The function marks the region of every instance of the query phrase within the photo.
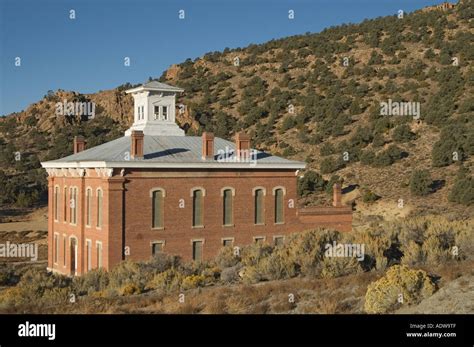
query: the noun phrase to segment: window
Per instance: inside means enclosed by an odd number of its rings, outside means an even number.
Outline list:
[[[86,191],[86,226],[90,226],[91,225],[91,221],[92,195],[92,191],[89,187]]]
[[[160,117],[159,118],[160,114],[160,107],[158,106],[154,106],[154,120],[158,120]]]
[[[284,203],[283,199],[284,197],[284,193],[283,189],[280,189],[280,188],[275,190],[275,223],[283,223],[284,221]]]
[[[259,237],[254,237],[254,242],[257,244],[263,244],[265,240],[265,238],[263,237],[257,236]]]
[[[70,223],[72,224],[76,224],[77,220],[77,188],[71,187],[70,190],[70,199],[69,203],[70,217]]]
[[[92,244],[91,240],[86,240],[86,251],[87,271],[90,271],[92,268]]]
[[[162,116],[163,120],[166,120],[164,121],[168,120],[168,108],[167,106],[163,106],[162,109]]]
[[[203,191],[199,189],[193,191],[193,224],[191,224],[195,227],[199,227],[203,226]]]
[[[193,254],[193,260],[196,261],[201,261],[202,259],[203,245],[203,241],[193,241],[192,246],[193,244],[193,250],[192,248]]]
[[[141,106],[141,107],[142,121],[145,117],[144,116],[144,106]]]
[[[66,222],[67,222],[67,217],[68,199],[68,192],[67,187],[64,187],[64,191],[63,208],[63,221]]]
[[[53,204],[54,202],[54,209],[53,207],[54,213],[54,220],[57,221],[58,221],[59,209],[59,187],[55,187],[54,190],[54,199]]]
[[[97,191],[97,225],[96,223],[97,228],[101,228],[102,224],[102,202],[103,200],[102,191],[103,190],[99,189]]]
[[[274,239],[274,245],[277,246],[282,246],[284,243],[284,237],[282,236],[275,236]]]
[[[231,238],[227,239],[223,239],[223,246],[225,247],[234,245],[233,244],[233,239]]]
[[[258,189],[254,191],[256,192],[254,197],[255,201],[254,203],[255,207],[255,214],[254,223],[257,224],[264,224],[264,193],[263,189]]]
[[[59,245],[59,241],[58,239],[59,237],[56,233],[54,236],[54,263],[56,264],[58,263]]]
[[[152,227],[155,228],[163,228],[163,222],[164,196],[164,192],[161,190],[156,190],[152,192]]]
[[[96,250],[97,268],[101,268],[102,266],[102,243],[98,241],[96,243]]]
[[[163,246],[164,246],[163,242],[156,242],[152,243],[152,256],[154,256],[163,252]]]
[[[67,240],[66,235],[63,235],[63,266],[66,267],[66,254]]]
[[[233,225],[233,191],[230,189],[225,189],[223,192],[223,224],[227,226],[229,226]]]

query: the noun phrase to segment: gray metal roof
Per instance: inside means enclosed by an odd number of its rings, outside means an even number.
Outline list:
[[[80,167],[87,167],[87,162],[101,162],[111,164],[123,164],[127,167],[173,167],[178,167],[172,164],[183,164],[190,167],[206,167],[212,164],[212,167],[223,167],[227,165],[231,167],[242,163],[235,159],[235,143],[216,137],[214,141],[214,159],[202,160],[202,138],[197,136],[144,136],[144,159],[130,159],[131,139],[128,135],[103,144],[63,158],[43,163],[43,167],[58,167],[62,164],[81,163]],[[257,167],[286,168],[305,168],[305,163],[297,161],[292,161],[260,151],[255,150],[254,154],[250,159]],[[109,167],[117,167],[121,165],[105,165]]]
[[[181,92],[185,91],[181,88],[173,86],[163,83],[156,81],[149,81],[137,87],[130,89],[126,91],[128,93],[137,91],[142,90],[149,90],[162,91],[177,92]]]

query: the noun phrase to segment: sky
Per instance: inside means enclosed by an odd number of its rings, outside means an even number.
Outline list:
[[[226,47],[235,48],[307,32],[318,32],[328,27],[344,23],[358,23],[365,19],[396,14],[399,9],[408,12],[442,2],[441,0],[106,0],[0,0],[0,116],[23,110],[30,104],[39,100],[50,90],[72,90],[82,93],[90,93],[114,88],[127,82],[134,84],[144,82],[150,77],[159,77],[170,65],[182,62],[188,58],[194,59],[210,51],[221,51]],[[294,10],[294,19],[288,19],[288,10]],[[179,10],[184,10],[185,19],[179,19]],[[130,66],[124,66],[125,57],[130,57]],[[17,57],[21,58],[21,65],[16,67]],[[75,13],[75,19],[70,19],[72,9]]]

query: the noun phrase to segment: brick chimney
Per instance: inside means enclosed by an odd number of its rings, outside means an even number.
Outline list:
[[[85,140],[83,136],[75,136],[73,142],[73,148],[74,154],[84,151],[85,147]]]
[[[250,158],[250,136],[247,134],[243,132],[238,132],[235,137],[235,141],[236,155],[239,160],[249,160]]]
[[[209,159],[213,159],[214,157],[214,134],[210,132],[203,132],[202,137],[202,159],[204,160]]]
[[[133,130],[131,133],[131,158],[134,159],[143,159],[144,153],[143,155],[144,147],[144,135],[142,131]]]
[[[339,183],[335,183],[333,186],[333,206],[336,207],[341,207],[342,205],[341,199],[342,195],[342,191],[341,186]]]

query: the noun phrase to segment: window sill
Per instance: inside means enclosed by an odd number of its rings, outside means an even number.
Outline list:
[[[277,222],[273,224],[277,225],[283,225],[286,223],[284,222]]]
[[[152,227],[151,230],[165,230],[165,227]]]
[[[263,223],[255,223],[254,226],[264,226],[267,224]]]
[[[235,227],[235,224],[226,224],[221,226],[224,228],[230,228]]]
[[[202,225],[200,226],[192,226],[192,229],[202,229],[205,227]]]

